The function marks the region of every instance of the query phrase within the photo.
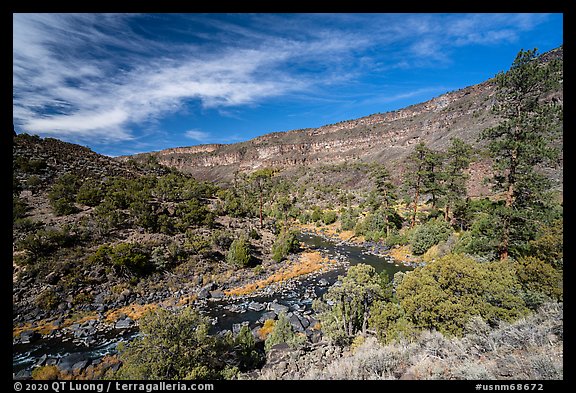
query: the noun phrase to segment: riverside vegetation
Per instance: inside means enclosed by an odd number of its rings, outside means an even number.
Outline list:
[[[552,187],[544,169],[556,167],[562,154],[562,106],[546,97],[562,83],[562,62],[538,63],[536,50],[520,52],[508,72],[496,75],[497,92],[494,108],[501,122],[480,134],[481,146],[476,148],[454,137],[445,151],[434,151],[423,143],[416,144],[405,164],[407,169],[399,183],[392,175],[392,169],[378,162],[316,168],[310,171],[358,171],[366,174],[367,186],[360,188],[325,186],[319,183],[304,183],[277,168],[263,168],[250,173],[237,172],[226,188],[160,165],[151,157],[146,163],[129,162],[112,174],[99,165],[80,175],[42,158],[23,154],[26,146],[45,146],[47,142],[25,134],[14,136],[15,145],[13,186],[14,302],[14,339],[18,342],[92,320],[139,327],[140,337],[119,346],[115,360],[69,372],[52,365],[37,365],[32,378],[192,379],[308,378],[393,379],[562,379],[563,219],[561,191]],[[312,305],[321,339],[314,340],[291,327],[290,316],[280,311],[252,332],[246,325],[234,333],[210,334],[210,321],[194,307],[210,290],[213,297],[229,296],[259,280],[268,282],[284,268],[297,265],[305,253],[297,239],[298,231],[316,231],[338,239],[373,246],[399,260],[415,262],[416,269],[389,277],[364,264],[354,265]],[[481,199],[467,196],[468,165],[480,156],[492,161],[491,194]]]

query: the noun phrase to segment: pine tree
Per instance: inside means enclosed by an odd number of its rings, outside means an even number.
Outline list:
[[[555,60],[545,63],[537,61],[537,49],[519,52],[509,71],[496,76],[497,91],[494,111],[500,118],[500,124],[482,131],[481,138],[489,141],[488,148],[493,160],[494,178],[494,189],[505,193],[504,205],[498,212],[498,219],[502,226],[498,251],[501,259],[508,257],[510,247],[529,239],[535,215],[544,210],[546,205],[545,196],[550,184],[549,180],[536,170],[539,166],[555,164],[559,156],[559,149],[549,142],[558,140],[558,135],[561,130],[561,107],[554,102],[545,99],[547,94],[561,82],[561,63]]]
[[[397,198],[396,191],[396,187],[392,181],[390,173],[386,167],[382,165],[375,168],[372,173],[376,189],[381,199],[382,205],[384,212],[385,224],[387,236],[389,235],[389,216],[393,215],[395,212],[392,205]]]
[[[446,153],[445,158],[446,159],[443,171],[444,175],[444,193],[443,197],[445,206],[445,220],[449,221],[450,208],[464,201],[466,194],[466,182],[469,176],[464,172],[469,166],[471,161],[472,151],[472,147],[458,138],[451,138],[451,144]]]
[[[429,149],[424,159],[424,173],[423,180],[424,192],[431,195],[432,209],[437,207],[439,198],[441,198],[445,191],[443,186],[444,182],[445,174],[442,170],[444,156],[441,152],[430,150]]]
[[[253,183],[257,190],[259,195],[259,210],[260,228],[264,227],[263,226],[263,204],[264,194],[267,190],[269,186],[269,180],[274,176],[275,172],[272,168],[264,168],[258,170],[251,174],[249,180]]]
[[[416,220],[419,199],[425,188],[425,182],[427,182],[427,177],[429,173],[427,162],[427,159],[432,152],[422,141],[415,148],[415,149],[408,157],[409,168],[406,177],[406,185],[409,191],[412,195],[413,210],[410,227],[414,227]]]
[[[370,316],[370,309],[373,303],[378,300],[383,300],[391,298],[391,293],[387,276],[379,275],[371,265],[359,264],[349,268],[346,277],[339,276],[340,285],[333,285],[324,296],[322,301],[316,301],[313,305],[314,309],[319,311],[318,316],[322,325],[323,332],[333,340],[346,342],[359,333],[366,335]]]

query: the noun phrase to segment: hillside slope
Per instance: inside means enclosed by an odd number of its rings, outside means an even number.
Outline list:
[[[495,125],[499,121],[491,111],[494,103],[495,85],[492,79],[482,83],[444,94],[428,101],[391,112],[379,113],[360,118],[320,127],[267,134],[245,142],[226,145],[215,144],[173,148],[151,153],[140,154],[131,157],[141,161],[153,154],[161,164],[192,174],[200,179],[224,182],[229,182],[237,171],[248,172],[260,167],[272,167],[289,170],[295,168],[315,168],[322,165],[355,162],[376,162],[387,163],[401,170],[401,163],[417,143],[423,142],[433,149],[444,150],[452,137],[457,137],[479,148],[478,136],[482,130]],[[541,55],[540,60],[544,62],[554,59],[563,59],[563,48],[558,48]],[[563,101],[563,89],[552,93],[548,98]],[[470,169],[482,171],[487,165],[482,160]],[[550,175],[560,183],[563,174],[561,169]],[[121,161],[129,157],[119,157]]]

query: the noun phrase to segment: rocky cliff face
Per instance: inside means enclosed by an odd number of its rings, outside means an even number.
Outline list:
[[[261,167],[269,166],[283,169],[303,165],[319,165],[328,162],[336,164],[352,160],[387,162],[405,157],[416,143],[424,140],[430,147],[439,149],[448,144],[450,137],[459,137],[475,145],[478,133],[496,122],[490,111],[493,101],[494,87],[491,82],[481,84],[445,94],[424,103],[387,113],[380,113],[318,128],[268,134],[249,141],[230,145],[206,145],[168,149],[154,153],[160,163],[187,172],[204,179],[217,180],[229,180],[235,171],[248,171]],[[135,156],[144,158],[147,154]]]
[[[494,103],[495,84],[490,80],[480,84],[444,94],[429,101],[386,113],[379,113],[364,117],[315,128],[272,133],[245,142],[228,145],[205,145],[175,148],[133,156],[137,159],[145,159],[148,154],[155,155],[160,163],[192,174],[201,179],[228,182],[236,171],[250,171],[260,167],[275,167],[281,169],[304,166],[314,167],[328,163],[335,164],[353,161],[370,162],[374,161],[397,165],[409,154],[417,142],[425,142],[430,148],[442,150],[449,144],[450,138],[457,137],[478,147],[478,136],[481,131],[496,124],[497,120],[491,110]],[[562,47],[541,55],[541,61],[563,57]],[[556,99],[562,100],[562,90],[554,93]]]

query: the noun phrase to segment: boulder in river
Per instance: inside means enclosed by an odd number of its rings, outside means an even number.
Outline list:
[[[248,304],[248,309],[258,312],[263,310],[267,307],[264,304],[253,301]]]
[[[84,361],[84,367],[87,362],[85,355],[80,353],[71,353],[61,359],[57,364],[59,368],[65,371],[72,371],[75,366],[81,366]]]
[[[32,378],[31,374],[31,370],[27,369],[22,369],[24,370],[21,370],[16,374],[12,377],[16,380],[27,380]]]
[[[26,331],[25,331],[20,334],[20,339],[21,343],[26,344],[31,343],[37,340],[41,337],[39,333],[35,331],[30,330]]]
[[[268,303],[268,309],[275,312],[278,316],[281,312],[288,313],[289,309],[289,307],[285,305],[275,302],[272,302]]]
[[[244,322],[240,323],[233,324],[232,329],[233,334],[236,335],[239,333],[242,326],[248,326],[249,324],[249,322],[247,321],[242,321]]]
[[[210,283],[201,288],[197,294],[198,299],[205,299],[211,297],[211,291],[212,291],[216,290],[217,286],[215,283]]]
[[[324,278],[322,278],[318,281],[318,285],[321,286],[328,286],[329,284],[329,282]]]
[[[117,329],[125,329],[131,327],[134,323],[134,322],[131,318],[127,317],[123,319],[120,319],[116,322],[115,327]]]
[[[89,361],[86,359],[84,359],[76,363],[72,366],[72,370],[74,373],[78,373],[82,371],[87,366]]]
[[[277,314],[276,313],[272,311],[269,311],[262,314],[262,315],[258,320],[258,322],[264,324],[266,320],[271,319],[269,320],[274,320],[277,318]]]
[[[47,354],[43,354],[36,362],[34,366],[37,367],[43,366],[47,359]]]
[[[305,330],[300,321],[300,320],[296,314],[292,314],[289,319],[289,321],[292,326],[296,332],[302,332]]]
[[[214,291],[210,291],[210,297],[214,299],[220,299],[224,297],[224,292],[220,290],[212,290]]]

